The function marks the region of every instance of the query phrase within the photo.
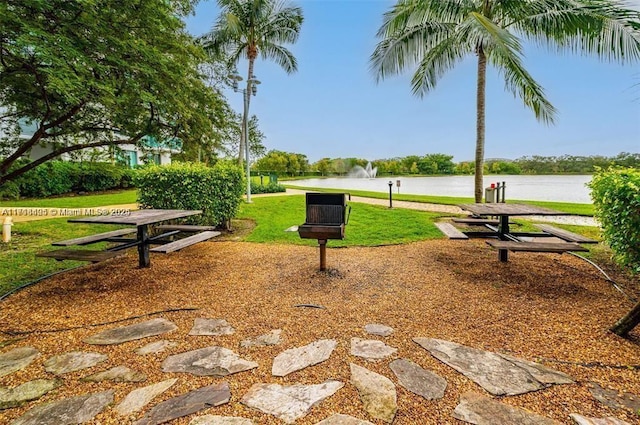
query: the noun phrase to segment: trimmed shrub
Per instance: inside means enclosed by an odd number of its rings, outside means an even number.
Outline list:
[[[14,198],[25,197],[40,198],[74,192],[90,192],[131,187],[135,170],[108,163],[79,163],[56,160],[44,163],[27,172],[16,179],[3,185],[0,189],[0,198]],[[17,165],[22,166],[29,161],[22,161]]]
[[[77,165],[74,171],[76,184],[73,189],[77,191],[91,192],[100,191],[122,187],[122,180],[126,169],[121,166],[117,166],[107,163],[82,163]]]
[[[264,185],[257,184],[253,182],[251,184],[251,193],[254,194],[271,193],[275,193],[286,192],[286,188],[284,186],[277,183],[269,183]]]
[[[588,185],[591,190],[591,196],[594,202],[595,214],[602,226],[604,239],[614,252],[614,259],[621,265],[629,269],[635,274],[640,273],[640,170],[632,168],[610,168],[606,170],[597,170],[591,181]]]
[[[190,223],[221,226],[237,214],[244,190],[242,169],[233,163],[218,162],[214,167],[208,167],[202,164],[184,163],[177,163],[165,166],[154,166],[142,169],[137,172],[134,182],[138,188],[138,201],[143,208],[203,210],[203,214],[190,219]]]
[[[62,161],[50,161],[38,166],[19,177],[15,181],[19,186],[20,195],[23,197],[30,197],[37,198],[68,193],[72,191],[77,182],[75,170],[77,169],[77,165],[73,163]]]

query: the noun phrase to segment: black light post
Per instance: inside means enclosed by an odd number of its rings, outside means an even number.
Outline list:
[[[390,180],[388,184],[389,186],[389,208],[392,208],[392,192],[393,182],[391,181]]]

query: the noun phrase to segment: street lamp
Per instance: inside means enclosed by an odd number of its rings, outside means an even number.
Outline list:
[[[233,82],[232,87],[235,92],[241,92],[243,95],[243,100],[244,106],[240,144],[245,148],[246,175],[247,181],[247,203],[251,203],[251,186],[249,146],[249,128],[248,124],[249,102],[249,96],[251,95],[255,96],[257,93],[257,85],[261,83],[260,81],[256,79],[255,75],[251,75],[247,82],[247,89],[239,89],[239,81],[244,80],[235,70],[229,77]]]

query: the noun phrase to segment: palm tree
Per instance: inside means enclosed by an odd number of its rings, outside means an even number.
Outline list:
[[[385,15],[377,36],[381,39],[371,56],[370,65],[378,81],[389,75],[398,74],[408,68],[417,67],[412,79],[413,94],[422,96],[434,89],[440,77],[468,55],[477,55],[477,109],[474,195],[476,202],[481,202],[485,139],[485,85],[487,64],[494,66],[503,76],[507,90],[518,96],[534,113],[537,119],[548,124],[553,124],[556,110],[545,96],[543,89],[522,65],[522,40],[561,51],[578,52],[594,54],[604,59],[625,63],[640,59],[640,12],[624,8],[624,3],[616,0],[399,0]]]
[[[239,162],[241,165],[247,136],[245,132],[249,101],[252,89],[255,59],[260,55],[264,59],[273,60],[289,74],[297,71],[297,62],[293,54],[282,44],[295,43],[298,38],[303,20],[302,10],[279,0],[217,0],[221,12],[211,31],[199,39],[207,52],[214,57],[227,57],[230,67],[236,65],[242,57],[248,59],[248,67],[245,94],[245,115],[243,113],[241,139],[239,154]]]

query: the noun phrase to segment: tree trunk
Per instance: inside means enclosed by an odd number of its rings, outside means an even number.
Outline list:
[[[626,315],[617,321],[615,325],[610,328],[611,331],[620,336],[624,337],[636,326],[640,323],[640,302],[638,302]]]
[[[486,58],[482,46],[478,46],[477,51],[478,59],[477,82],[477,133],[475,157],[475,171],[474,188],[475,202],[478,203],[482,202],[483,192],[483,177],[484,157],[485,135],[485,105],[486,71]]]

